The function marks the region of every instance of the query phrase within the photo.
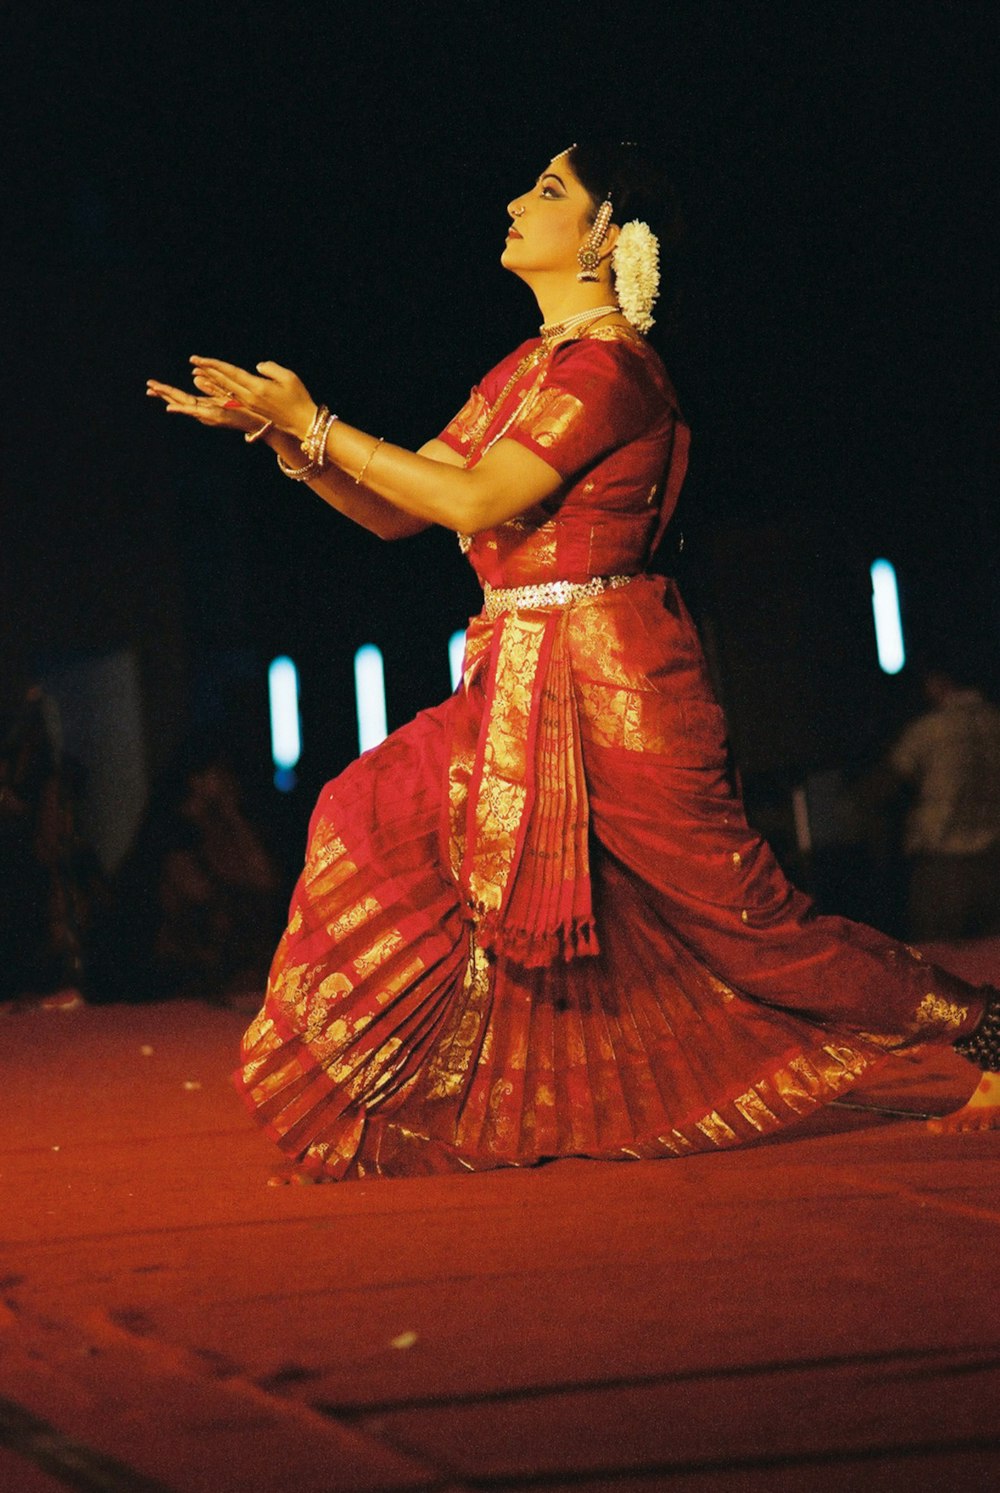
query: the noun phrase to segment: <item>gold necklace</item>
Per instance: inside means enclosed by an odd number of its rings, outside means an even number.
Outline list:
[[[479,416],[469,433],[469,447],[465,459],[466,468],[477,453],[480,445],[490,425],[517,384],[532,367],[540,365],[551,355],[555,342],[571,328],[597,320],[619,310],[617,306],[610,305],[588,310],[551,325],[543,324],[540,330],[542,340],[538,346],[519,360],[499,395]],[[487,450],[504,436],[517,417],[521,407],[520,401],[506,422],[490,441]],[[473,541],[473,536],[460,532],[457,536],[462,553],[467,553]]]
[[[475,454],[479,443],[495,417],[516,385],[532,366],[541,363],[548,355],[550,350],[544,342],[523,357],[519,361],[497,399],[485,409],[476,421],[469,435],[469,447],[467,461]]]
[[[563,336],[571,329],[583,323],[595,320],[618,311],[618,305],[606,305],[596,308],[591,308],[573,315],[558,323],[544,324],[540,327],[540,334],[545,341],[552,342]]]
[[[520,379],[533,367],[540,366],[549,356],[552,348],[543,340],[538,346],[520,359],[497,399],[477,419],[469,434],[469,448],[465,457],[466,469],[477,453],[487,430]],[[487,449],[501,439],[518,415],[521,405],[520,400],[508,419],[489,443]],[[462,554],[468,554],[475,536],[458,531],[457,536]]]
[[[469,456],[474,454],[479,441],[515,386],[533,364],[539,363],[551,350],[552,344],[574,327],[600,319],[619,310],[616,305],[607,305],[577,313],[558,323],[544,324],[540,327],[541,345],[526,355],[519,361],[497,399],[478,417],[469,435],[470,447]]]

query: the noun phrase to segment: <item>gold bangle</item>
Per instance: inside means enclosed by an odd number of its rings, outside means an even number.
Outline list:
[[[293,468],[284,460],[279,452],[276,459],[279,468],[285,476],[297,481],[308,481],[319,474],[320,470],[315,463],[310,462],[299,468]]]
[[[311,441],[308,456],[321,471],[325,467],[327,454],[326,449],[329,433],[333,425],[338,419],[337,415],[327,411],[323,420],[318,424]]]
[[[307,459],[310,466],[316,469],[317,474],[322,471],[326,463],[326,442],[331,428],[338,418],[336,414],[331,413],[326,405],[317,405],[307,433],[300,444],[300,448]]]
[[[299,445],[307,459],[303,466],[296,468],[287,463],[280,454],[276,455],[278,466],[284,475],[294,480],[308,482],[319,476],[325,467],[326,457],[326,444],[329,432],[339,416],[330,412],[325,405],[317,405],[307,433]]]
[[[311,463],[315,464],[315,454],[313,448],[319,428],[329,412],[325,405],[317,404],[305,437],[300,441],[300,449],[309,459]]]
[[[248,444],[254,443],[273,427],[273,420],[268,420],[255,431],[244,433],[244,441]]]
[[[376,442],[364,464],[354,479],[355,485],[361,485],[365,475],[371,463],[380,447],[384,442],[384,437],[379,437]]]

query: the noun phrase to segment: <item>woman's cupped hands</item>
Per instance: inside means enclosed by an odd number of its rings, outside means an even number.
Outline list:
[[[175,386],[153,379],[147,380],[147,396],[163,400],[167,412],[186,415],[207,426],[250,432],[270,423],[279,431],[302,437],[307,433],[316,406],[305,386],[294,372],[270,361],[256,364],[256,374],[217,359],[194,356],[190,360],[193,367],[193,382],[199,394],[192,394]]]

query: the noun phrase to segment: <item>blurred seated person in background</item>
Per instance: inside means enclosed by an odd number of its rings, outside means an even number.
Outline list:
[[[234,771],[217,751],[187,760],[154,799],[119,877],[117,909],[103,940],[101,992],[104,998],[139,1001],[185,996],[231,1001],[241,995],[259,995],[265,986],[275,929],[281,918],[279,878],[270,856],[241,808],[239,783]]]
[[[889,754],[889,766],[894,776],[908,786],[912,795],[905,826],[904,849],[909,864],[908,935],[912,939],[965,938],[1000,933],[1000,713],[960,668],[927,667],[922,676],[922,689],[930,708],[906,727]]]
[[[231,767],[216,759],[191,772],[179,812],[192,831],[185,844],[175,846],[164,859],[159,882],[160,921],[155,946],[155,959],[163,972],[174,970],[182,988],[198,994],[230,996],[264,990],[270,961],[278,876],[267,853],[241,809],[239,783]]]
[[[82,783],[82,767],[62,753],[58,708],[38,684],[28,687],[0,745],[0,999],[66,1005],[78,1002],[85,959],[84,942],[90,927],[92,911],[106,893],[103,875],[92,851],[79,834],[77,809]]]

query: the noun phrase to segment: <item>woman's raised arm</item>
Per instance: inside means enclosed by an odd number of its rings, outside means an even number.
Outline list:
[[[493,526],[536,505],[557,490],[563,479],[539,457],[510,441],[501,442],[469,473],[461,457],[441,440],[433,439],[414,452],[383,442],[338,420],[327,435],[326,466],[306,484],[333,508],[386,541],[407,537],[435,523],[470,534]],[[218,360],[195,358],[195,385],[203,392],[200,397],[156,380],[148,380],[147,393],[164,401],[168,412],[184,414],[209,427],[237,429],[250,436],[268,422],[273,422],[260,438],[291,468],[303,467],[302,442],[317,406],[297,376],[271,363],[258,366],[274,372],[258,377]]]
[[[335,467],[327,466],[319,477],[307,484],[332,507],[377,536],[388,540],[407,537],[427,527],[427,522],[404,513],[363,484],[359,484]],[[168,412],[183,414],[210,428],[239,430],[249,437],[263,424],[256,415],[230,401],[227,408],[226,395],[208,379],[196,374],[195,383],[204,391],[201,397],[157,380],[147,380],[147,394],[163,401]],[[301,465],[303,459],[299,442],[273,427],[261,437],[291,466]],[[424,450],[435,449],[436,459],[445,462],[461,460],[443,443],[432,440]]]
[[[334,506],[352,499],[349,489],[374,495],[412,522],[403,533],[433,522],[468,534],[492,527],[537,505],[561,488],[564,478],[542,458],[513,441],[501,440],[469,471],[443,442],[432,441],[415,453],[385,442],[338,419],[328,428],[325,459],[341,472],[340,479],[327,467],[312,485]],[[274,422],[265,438],[292,465],[303,466],[301,444],[312,424],[317,406],[296,375],[274,363],[259,363],[257,376],[220,360],[193,357],[196,376],[235,401],[260,422]],[[378,533],[384,529],[368,523]]]

